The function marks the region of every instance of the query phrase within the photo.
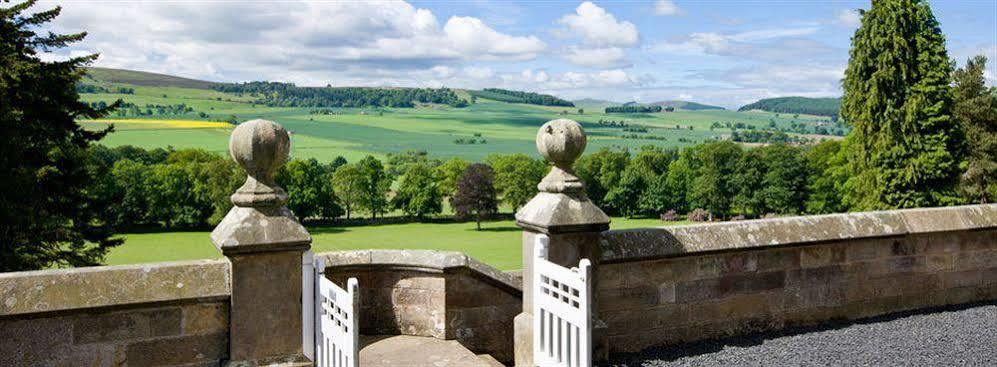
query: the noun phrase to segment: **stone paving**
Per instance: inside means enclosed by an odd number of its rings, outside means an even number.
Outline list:
[[[942,310],[929,313],[876,318],[856,323],[816,330],[797,330],[793,333],[760,335],[691,344],[677,347],[653,349],[634,355],[618,356],[605,366],[629,367],[718,366],[989,366],[997,366],[997,304],[985,304],[966,308]]]

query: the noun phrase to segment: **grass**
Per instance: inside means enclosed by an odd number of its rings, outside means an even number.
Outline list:
[[[585,114],[577,114],[577,108],[552,107],[506,103],[479,98],[477,103],[466,108],[454,108],[446,106],[427,106],[416,108],[332,108],[336,114],[328,115],[311,114],[312,108],[270,107],[252,104],[252,97],[229,94],[202,88],[183,88],[189,81],[158,75],[100,70],[90,82],[109,87],[117,86],[133,88],[135,94],[82,94],[81,98],[88,102],[123,100],[140,106],[185,104],[195,111],[181,115],[143,117],[143,119],[199,121],[235,117],[240,121],[258,118],[274,120],[292,132],[292,156],[329,162],[339,155],[353,161],[369,154],[381,157],[389,153],[415,149],[425,150],[432,156],[440,158],[460,157],[478,162],[493,153],[523,153],[538,157],[533,144],[537,128],[546,121],[559,118],[569,118],[581,122],[589,134],[589,152],[605,147],[636,150],[643,146],[674,147],[691,145],[730,134],[726,129],[709,130],[713,123],[742,123],[767,130],[771,119],[781,128],[793,124],[818,124],[828,119],[823,117],[755,112],[743,112],[720,110],[679,111],[650,114],[604,114],[598,109],[586,108]],[[110,146],[129,144],[147,148],[172,146],[178,148],[199,148],[219,152],[226,150],[231,127],[192,127],[187,124],[156,124],[120,121],[115,123],[116,130],[101,143]],[[647,127],[649,131],[646,136],[662,137],[666,140],[624,138],[622,128],[600,126],[598,120],[622,120]],[[455,144],[457,138],[487,139],[487,144]],[[83,125],[92,128],[104,127],[101,123],[89,122]],[[135,120],[128,116],[110,116],[109,119]],[[127,84],[113,81],[134,81],[143,85]],[[202,113],[208,114],[206,118],[198,117]],[[457,94],[466,95],[461,89]]]
[[[503,270],[519,269],[521,265],[521,229],[515,226],[513,221],[484,222],[482,231],[475,231],[475,223],[447,223],[443,224],[417,223],[345,227],[328,226],[309,228],[313,238],[313,251],[320,252],[365,249],[426,249],[464,252],[477,259]],[[221,258],[220,254],[210,242],[208,231],[191,232],[166,232],[125,234],[126,243],[111,250],[106,260],[108,265],[116,265],[168,261]],[[614,218],[611,227],[615,229],[622,229],[663,226],[659,219],[638,219]],[[684,224],[687,222],[671,222],[666,225]]]

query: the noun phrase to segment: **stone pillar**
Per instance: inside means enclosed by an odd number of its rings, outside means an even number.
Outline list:
[[[517,225],[524,229],[523,238],[523,311],[515,319],[515,349],[516,367],[533,366],[532,349],[532,275],[535,237],[542,234],[550,237],[548,260],[566,267],[576,267],[581,258],[588,258],[596,265],[599,259],[598,249],[601,233],[609,228],[610,218],[589,200],[586,194],[584,184],[574,173],[572,166],[585,150],[587,139],[583,129],[577,122],[565,118],[546,122],[539,130],[536,139],[537,150],[554,165],[549,173],[538,185],[539,193],[516,213]],[[598,328],[599,322],[595,319],[593,324]]]
[[[310,248],[311,236],[284,205],[288,198],[286,192],[274,184],[274,172],[288,161],[290,144],[288,132],[277,123],[264,120],[254,120],[240,124],[232,133],[229,146],[231,155],[249,175],[246,181],[230,198],[234,206],[211,234],[211,240],[230,261],[231,282],[229,366],[252,366],[308,362],[302,352],[302,254]]]

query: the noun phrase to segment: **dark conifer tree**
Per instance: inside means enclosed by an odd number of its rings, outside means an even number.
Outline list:
[[[997,192],[997,88],[988,88],[985,84],[984,73],[987,60],[985,56],[980,55],[968,60],[966,65],[953,74],[955,103],[954,114],[962,124],[966,132],[969,151],[966,170],[962,178],[962,187],[964,195],[972,202],[983,203],[993,202]]]
[[[919,0],[873,0],[871,9],[862,13],[862,23],[853,36],[849,62],[843,82],[844,94],[840,116],[854,127],[851,133],[850,169],[853,176],[848,182],[846,199],[853,210],[901,208],[948,205],[960,201],[956,191],[965,150],[963,129],[952,115],[953,102],[950,81],[952,69],[945,47],[945,37],[927,2]]]
[[[75,88],[84,71],[81,67],[95,60],[96,55],[78,57],[56,62],[43,62],[37,54],[60,48],[83,39],[86,33],[63,35],[50,33],[39,34],[39,29],[59,15],[60,8],[29,14],[25,13],[36,1],[26,1],[11,5],[6,2],[0,4],[0,127],[4,134],[0,149],[0,235],[0,271],[12,271],[38,269],[54,266],[87,266],[101,263],[108,249],[121,243],[121,239],[114,239],[112,229],[99,214],[101,209],[92,204],[89,186],[94,179],[86,154],[88,145],[102,138],[109,131],[86,131],[75,121],[81,118],[97,118],[104,115],[117,104],[98,109],[80,101]]]

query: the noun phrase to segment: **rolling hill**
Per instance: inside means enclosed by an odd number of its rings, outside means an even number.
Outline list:
[[[763,99],[741,107],[737,111],[745,111],[758,110],[777,113],[782,113],[805,114],[811,115],[836,117],[839,111],[841,102],[841,98],[819,98],[797,97],[781,97],[775,98]]]
[[[725,110],[725,108],[717,106],[703,104],[689,101],[672,100],[670,101],[662,101],[650,103],[649,105],[656,106],[668,107],[672,107],[678,109],[688,110],[692,111],[699,110]]]
[[[210,89],[219,83],[155,73],[120,69],[115,69],[95,67],[89,67],[87,70],[87,78],[93,80],[102,82],[154,87],[174,87],[196,89]]]

